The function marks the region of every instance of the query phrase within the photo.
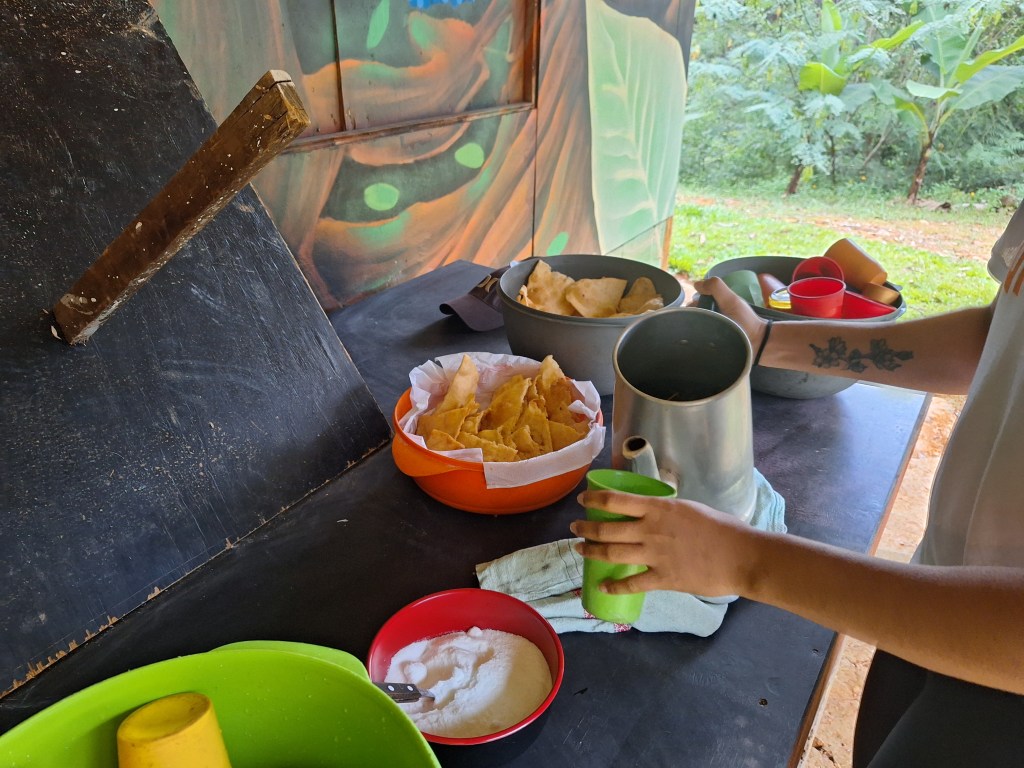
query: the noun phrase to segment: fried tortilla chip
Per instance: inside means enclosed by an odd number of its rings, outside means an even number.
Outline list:
[[[606,277],[608,278],[582,279],[576,281],[566,291],[565,298],[576,310],[581,316],[591,318],[599,318],[608,317],[616,313],[619,303],[623,296],[628,282],[623,279]]]
[[[651,279],[645,276],[637,278],[624,296],[619,301],[616,311],[616,316],[634,315],[661,308],[665,305],[662,298],[657,292]]]
[[[543,454],[544,452],[541,445],[534,441],[528,428],[524,426],[514,431],[511,437],[512,441],[516,448],[517,452],[517,458],[521,460],[525,459],[534,458]]]
[[[542,362],[537,375],[534,380],[538,396],[544,399],[546,410],[550,417],[567,409],[575,397],[571,383],[552,356],[548,355]]]
[[[508,444],[508,442],[497,429],[483,429],[476,433],[475,434],[482,440],[502,444]]]
[[[453,436],[437,430],[433,430],[425,440],[427,448],[434,451],[449,451],[462,449],[467,447],[456,440]]]
[[[551,269],[547,263],[542,260],[537,263],[519,294],[518,300],[522,303],[535,309],[556,314],[572,316],[578,315],[572,304],[566,299],[566,291],[574,282],[572,278]]]
[[[485,461],[517,461],[544,455],[576,442],[588,433],[591,425],[585,416],[569,409],[576,396],[572,383],[550,354],[541,363],[536,375],[528,378],[518,374],[501,384],[492,394],[489,406],[481,410],[476,398],[479,374],[470,357],[465,355],[440,406],[419,416],[416,430],[430,450],[445,451],[480,447]]]
[[[461,362],[437,411],[447,411],[467,406],[474,399],[479,381],[479,373],[471,358],[464,354]]]
[[[483,460],[489,462],[502,462],[515,461],[517,458],[517,452],[516,448],[482,439],[478,436],[465,433],[461,433],[458,437],[459,441],[464,443],[467,448],[481,448],[483,455]]]
[[[531,400],[523,410],[521,417],[513,431],[513,435],[523,429],[527,429],[533,443],[538,444],[541,453],[548,453],[552,451],[552,442],[548,416],[543,399]],[[520,447],[517,441],[516,446]]]
[[[494,393],[490,404],[484,411],[480,423],[480,429],[496,429],[505,434],[511,434],[515,425],[518,421],[525,403],[526,393],[531,383],[529,379],[517,374],[500,386]]]
[[[552,443],[552,450],[556,451],[566,447],[580,440],[585,436],[586,432],[580,432],[575,427],[554,421],[550,421],[549,426]]]
[[[478,408],[477,403],[473,399],[468,405],[445,411],[436,411],[432,413],[426,413],[420,416],[417,424],[416,433],[424,437],[431,435],[435,431],[454,437],[462,430],[463,424],[468,416]]]
[[[664,298],[657,292],[652,280],[645,276],[638,277],[626,292],[627,280],[611,277],[574,279],[551,269],[545,261],[538,261],[527,281],[520,289],[517,300],[524,305],[544,311],[567,316],[579,316],[595,318],[633,316],[664,307]]]
[[[479,423],[482,417],[482,412],[477,411],[466,418],[462,425],[462,431],[473,434],[477,434],[479,431]]]
[[[651,300],[645,304],[640,306],[636,311],[626,312],[618,312],[610,316],[611,318],[630,317],[634,317],[650,311],[661,309],[664,307],[664,301],[660,297]]]

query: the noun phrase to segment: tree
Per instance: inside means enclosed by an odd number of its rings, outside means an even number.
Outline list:
[[[702,180],[708,175],[733,181],[787,176],[791,192],[813,173],[827,173],[834,179],[851,170],[859,175],[872,164],[876,170],[904,179],[918,168],[916,192],[931,159],[930,175],[951,168],[963,182],[971,177],[967,154],[986,150],[993,170],[1003,165],[1012,174],[1017,165],[1024,128],[1024,99],[1007,98],[1020,86],[1021,69],[1002,60],[1017,52],[1024,37],[1024,4],[1019,0],[904,0],[702,0],[697,6],[681,173]],[[991,170],[982,175],[989,180],[998,176]]]
[[[913,23],[899,31],[896,37],[911,29],[905,40],[918,53],[922,76],[930,77],[932,82],[926,83],[914,78],[902,78],[902,88],[887,80],[876,80],[873,86],[880,101],[906,114],[917,126],[920,151],[907,198],[912,204],[917,200],[939,131],[954,114],[983,106],[1002,99],[1024,85],[1024,66],[1001,65],[996,63],[1024,48],[1024,34],[1005,46],[974,55],[974,51],[987,28],[1001,21],[1001,11],[992,9],[993,4],[978,1],[947,3],[940,0],[923,3],[914,17]]]
[[[876,69],[883,69],[890,63],[887,53],[904,43],[923,22],[917,22],[900,30],[893,36],[877,39],[867,43],[859,43],[865,37],[865,29],[873,20],[863,14],[854,14],[851,19],[845,19],[833,0],[822,0],[820,18],[820,35],[811,41],[819,57],[806,62],[800,70],[798,85],[800,91],[815,94],[808,103],[809,111],[821,115],[821,129],[826,139],[829,158],[829,171],[834,183],[836,172],[836,139],[844,136],[859,137],[860,131],[851,120],[856,110],[872,98],[872,87],[866,82],[854,82],[853,77],[873,64]],[[795,193],[802,169],[799,165],[791,178],[787,194]]]
[[[866,0],[844,2],[842,14],[835,0],[815,2],[793,2],[776,4],[772,16],[779,24],[778,31],[749,39],[728,53],[729,60],[745,64],[749,98],[747,111],[762,113],[789,154],[791,172],[786,194],[795,193],[807,170],[816,168],[828,174],[835,184],[841,144],[859,141],[862,135],[855,119],[856,111],[874,97],[866,78],[890,65],[888,51],[902,44],[913,30],[865,43],[869,33],[889,19],[892,9]]]

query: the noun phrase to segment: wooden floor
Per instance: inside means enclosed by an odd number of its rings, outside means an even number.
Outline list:
[[[909,561],[922,535],[927,514],[927,502],[935,469],[963,399],[934,397],[929,412],[878,547],[878,556],[897,561]],[[849,768],[852,764],[852,747],[855,719],[864,678],[874,651],[873,647],[851,638],[841,638],[842,652],[830,679],[824,700],[806,747],[800,768]]]

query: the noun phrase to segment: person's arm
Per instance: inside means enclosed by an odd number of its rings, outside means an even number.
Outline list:
[[[734,594],[785,609],[836,631],[855,637],[928,669],[987,686],[1024,694],[1024,569],[974,566],[938,567],[903,564],[857,554],[795,536],[763,532],[706,506],[677,499],[661,499],[604,491],[586,491],[578,497],[582,505],[638,518],[622,522],[574,521],[571,531],[586,540],[576,547],[584,557],[649,566],[644,573],[601,587],[611,594],[656,590],[675,590],[710,596]]]
[[[847,377],[938,393],[961,394],[966,392],[973,377],[988,330],[995,301],[989,306],[958,310],[922,319],[884,323],[875,322],[808,320],[774,322],[758,363],[765,366]],[[720,310],[739,324],[747,334],[754,349],[759,349],[767,329],[767,322],[759,316],[718,277],[694,283],[697,290],[714,298]]]

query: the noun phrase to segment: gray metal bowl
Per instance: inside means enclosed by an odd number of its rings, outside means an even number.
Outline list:
[[[614,387],[614,371],[612,359],[615,345],[624,329],[639,317],[601,318],[569,317],[537,310],[519,303],[517,297],[539,259],[531,258],[507,270],[500,279],[500,292],[506,333],[511,350],[514,354],[540,360],[551,354],[566,374],[574,379],[591,381],[601,395],[612,394]],[[577,279],[612,277],[624,279],[630,282],[641,276],[650,278],[667,307],[682,305],[685,297],[681,284],[674,275],[654,266],[621,257],[584,254],[542,257],[553,270]]]
[[[795,399],[811,399],[835,394],[853,385],[856,381],[849,378],[758,366],[751,370],[750,380],[752,389],[762,393]],[[804,259],[800,257],[778,256],[752,256],[727,260],[717,264],[708,271],[708,276],[722,277],[734,271],[743,270],[772,274],[786,285],[791,281],[794,268]],[[813,318],[764,307],[753,306],[754,311],[761,317],[779,320],[809,320]],[[905,313],[906,307],[902,293],[894,306],[896,311],[882,317],[864,319],[858,322],[891,322]],[[885,285],[899,291],[897,286],[886,281]]]

